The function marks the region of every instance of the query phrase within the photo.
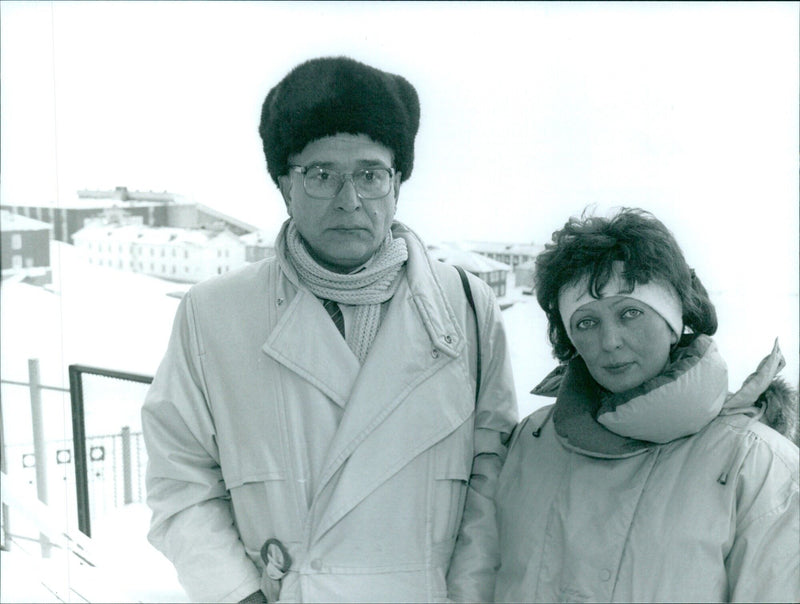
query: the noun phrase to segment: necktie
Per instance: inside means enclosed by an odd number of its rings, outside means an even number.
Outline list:
[[[345,337],[345,329],[344,320],[341,309],[335,301],[327,299],[323,299],[323,305],[343,337]]]

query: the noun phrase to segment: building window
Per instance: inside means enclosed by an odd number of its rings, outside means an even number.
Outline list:
[[[12,234],[12,249],[16,250],[20,250],[22,247],[22,238],[20,233],[16,233]]]
[[[21,269],[23,264],[22,256],[20,255],[13,255],[12,258],[12,267],[15,269]]]
[[[184,258],[187,259],[189,258],[189,255],[188,250],[185,250],[184,253]]]

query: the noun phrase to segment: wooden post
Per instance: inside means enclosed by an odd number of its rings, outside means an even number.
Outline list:
[[[132,503],[133,499],[132,494],[132,478],[131,455],[131,434],[129,426],[124,426],[121,433],[122,441],[123,486],[123,494],[124,492],[123,503],[126,505]]]
[[[34,454],[37,493],[38,499],[47,506],[48,500],[48,487],[46,457],[46,445],[44,435],[44,430],[39,363],[39,359],[28,359],[30,397],[32,418]],[[41,552],[43,558],[50,558],[51,544],[49,539],[44,533],[40,533]]]

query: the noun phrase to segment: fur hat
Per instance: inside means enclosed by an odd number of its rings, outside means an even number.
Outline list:
[[[302,151],[309,142],[340,133],[365,134],[393,151],[395,166],[404,182],[412,173],[414,154],[414,141],[419,125],[420,108],[416,91],[410,83],[400,76],[384,72],[346,57],[312,59],[297,66],[269,92],[263,104],[259,129],[269,173],[277,185],[279,176],[288,173],[288,157]]]

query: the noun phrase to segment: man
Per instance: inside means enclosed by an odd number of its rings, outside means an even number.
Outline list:
[[[299,65],[269,92],[263,105],[260,129],[268,171],[280,189],[289,217],[276,240],[276,256],[193,287],[180,304],[168,349],[143,407],[143,426],[148,452],[148,503],[154,512],[148,539],[173,562],[190,597],[206,601],[399,601],[488,600],[493,592],[492,553],[474,545],[494,524],[493,491],[517,412],[509,356],[498,307],[489,287],[475,277],[468,280],[476,308],[471,309],[457,271],[431,259],[419,237],[394,218],[400,186],[411,174],[420,112],[416,90],[404,79],[346,58],[321,58]]]

